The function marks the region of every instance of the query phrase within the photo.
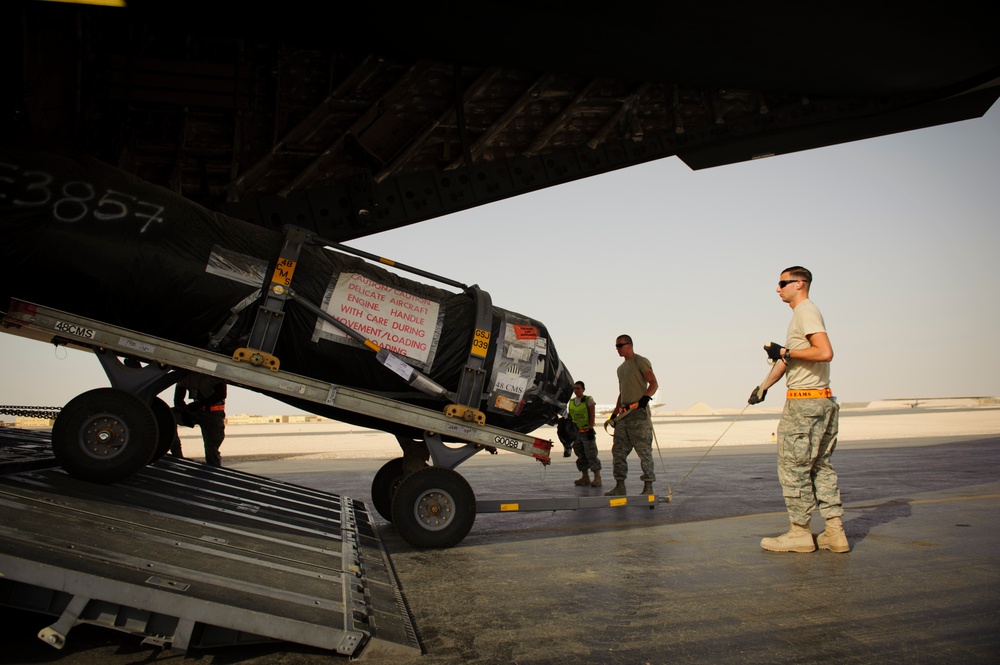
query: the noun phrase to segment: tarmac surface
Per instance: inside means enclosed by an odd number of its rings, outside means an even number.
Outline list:
[[[400,538],[389,523],[379,521],[380,535],[396,569],[425,655],[362,654],[362,662],[404,665],[642,663],[998,663],[1000,653],[1000,435],[842,441],[834,457],[846,510],[844,525],[852,547],[849,553],[776,554],[760,550],[759,539],[783,533],[788,524],[777,482],[773,444],[716,448],[705,457],[706,447],[663,450],[655,491],[666,495],[672,482],[672,502],[658,506],[479,515],[466,540],[448,550],[416,550]],[[2,610],[0,663],[124,664],[162,662],[313,664],[347,660],[335,654],[289,643],[182,652],[143,645],[133,636],[87,626],[74,627],[65,650],[55,651],[34,636],[51,618]],[[479,453],[458,468],[481,499],[596,495],[608,488],[576,488],[574,460],[557,457],[549,468],[519,455]],[[370,482],[382,459],[268,459],[241,462],[231,458],[229,463],[241,470],[370,502]],[[632,456],[629,490],[639,490],[638,463]],[[812,531],[822,530],[822,520],[816,515]],[[608,453],[604,473],[611,480]]]

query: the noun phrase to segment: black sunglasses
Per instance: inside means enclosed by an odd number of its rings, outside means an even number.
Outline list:
[[[616,343],[615,346],[616,348],[620,348],[629,344],[631,343]]]
[[[800,281],[806,282],[809,280],[797,279],[791,280],[779,280],[778,283],[779,288],[783,288],[788,285]]]

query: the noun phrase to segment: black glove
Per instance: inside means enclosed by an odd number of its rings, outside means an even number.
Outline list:
[[[181,405],[183,406],[171,408],[176,424],[187,427],[194,427],[193,417],[190,410],[186,405]]]
[[[776,342],[772,342],[767,344],[763,347],[767,354],[770,359],[775,362],[781,360],[781,351],[782,345]]]
[[[754,388],[748,400],[748,404],[753,405],[763,402],[767,394],[767,390],[765,390],[759,394],[759,386]]]
[[[638,408],[642,409],[646,408],[650,401],[651,401],[651,397],[647,395],[643,395],[638,402]]]

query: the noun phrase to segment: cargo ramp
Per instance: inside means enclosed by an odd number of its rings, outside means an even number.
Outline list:
[[[89,623],[133,634],[147,643],[182,650],[285,640],[326,650],[346,657],[397,654],[417,655],[422,651],[390,560],[364,502],[229,469],[221,469],[167,456],[116,485],[102,485],[75,479],[56,467],[45,433],[0,427],[0,604],[57,617],[38,637],[55,648],[63,648],[74,625]]]

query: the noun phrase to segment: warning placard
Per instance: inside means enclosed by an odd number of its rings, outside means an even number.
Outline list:
[[[423,364],[428,363],[432,349],[434,334],[437,326],[440,306],[435,302],[380,283],[357,273],[341,273],[324,309],[331,315],[385,349]],[[325,321],[320,321],[318,332],[325,337],[346,338],[346,334]]]

